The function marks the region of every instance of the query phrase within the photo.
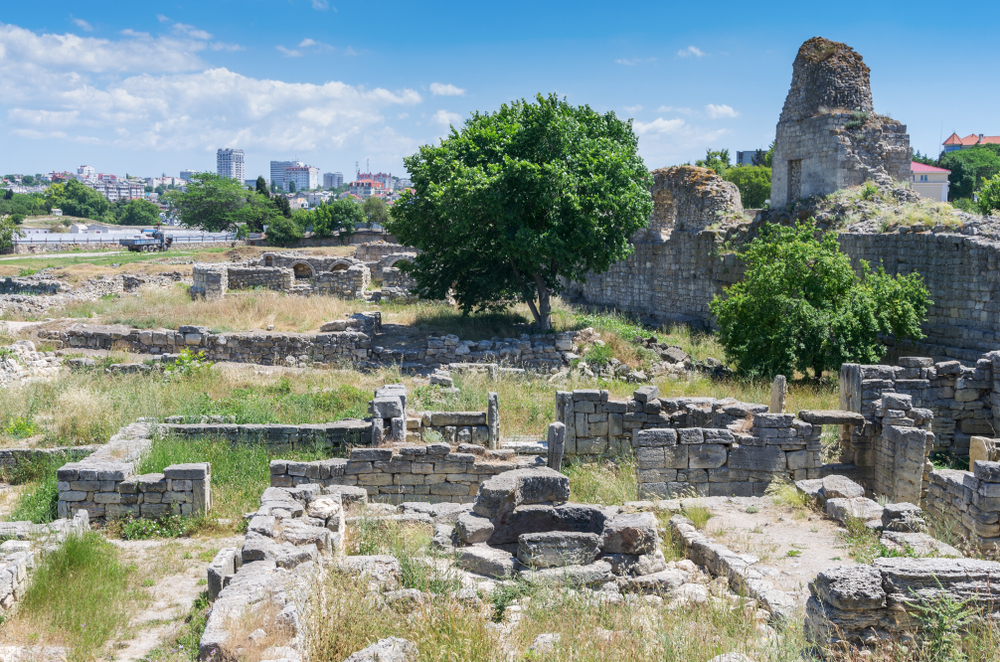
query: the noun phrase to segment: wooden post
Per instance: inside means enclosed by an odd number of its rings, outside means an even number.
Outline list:
[[[786,377],[782,375],[778,375],[772,384],[770,400],[769,413],[775,414],[784,413],[788,389]]]

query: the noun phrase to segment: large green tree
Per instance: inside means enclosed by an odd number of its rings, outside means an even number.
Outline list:
[[[358,224],[365,222],[365,215],[361,204],[357,203],[353,197],[347,197],[328,203],[322,204],[310,213],[310,223],[313,228],[314,236],[323,237],[331,236],[334,232],[339,230],[345,236],[353,233]]]
[[[761,165],[753,166],[737,166],[727,169],[723,175],[724,179],[735,184],[740,191],[742,204],[746,209],[761,209],[770,196],[771,184],[771,168]]]
[[[258,177],[255,183],[255,190],[266,197],[270,198],[270,192],[268,188],[266,180],[262,176],[258,176]]]
[[[168,192],[164,197],[184,226],[198,227],[208,231],[232,231],[243,224],[252,230],[261,230],[277,212],[276,207],[263,194],[248,190],[238,181],[210,173],[198,173],[193,175],[186,188]]]
[[[694,165],[707,168],[714,170],[718,175],[723,176],[730,167],[731,169],[729,149],[716,150],[706,149],[706,158],[697,160]]]
[[[949,152],[943,155],[940,160],[940,167],[950,170],[949,180],[950,184],[949,195],[949,200],[972,197],[974,191],[985,181],[1000,173],[1000,144],[985,144],[966,149]]]
[[[554,94],[505,104],[496,113],[476,113],[436,146],[422,146],[418,153],[403,160],[414,186],[394,205],[388,228],[400,242],[422,250],[409,269],[423,295],[439,299],[451,292],[463,311],[504,309],[519,299],[527,303],[540,329],[550,329],[551,296],[562,289],[564,280],[583,280],[588,272],[602,272],[631,253],[629,236],[647,225],[653,206],[649,188],[652,180],[637,150],[637,141],[630,122],[618,119],[613,112],[602,115],[587,106],[573,106]]]
[[[881,267],[873,273],[863,261],[860,278],[852,269],[849,257],[840,251],[834,232],[817,239],[815,225],[805,222],[794,228],[770,225],[739,254],[747,267],[743,280],[725,289],[725,297],[715,297],[710,306],[720,328],[720,340],[739,373],[755,377],[792,376],[794,370],[820,378],[827,369],[838,369],[843,362],[876,363],[884,353],[879,334],[915,339],[924,337],[920,328],[931,300],[919,274],[889,276]]]
[[[389,219],[389,205],[383,200],[374,196],[370,196],[363,202],[362,207],[366,221],[370,223],[377,223],[383,226]]]
[[[63,184],[55,184],[49,187],[46,192],[46,205],[49,210],[56,208],[61,209],[64,215],[99,220],[105,220],[111,209],[111,203],[101,194],[75,180],[70,180]]]
[[[158,206],[147,200],[141,199],[131,199],[122,208],[118,221],[121,225],[156,225],[160,220],[159,215],[160,211]]]
[[[998,174],[983,182],[983,184],[977,192],[977,198],[976,205],[979,211],[984,215],[1000,214],[1000,174]]]
[[[24,235],[23,231],[20,229],[11,217],[0,217],[0,253],[12,247],[13,243],[15,237],[19,237]]]

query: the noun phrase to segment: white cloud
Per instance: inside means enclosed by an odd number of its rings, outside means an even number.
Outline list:
[[[40,34],[12,25],[0,24],[0,67],[6,71],[0,79],[0,89],[4,79],[16,75],[30,76],[34,73],[47,73],[56,70],[77,74],[142,72],[151,73],[187,71],[204,66],[197,53],[207,47],[204,41],[183,37],[152,37],[148,34],[129,31],[124,35],[129,38],[114,41],[92,37],[82,37],[72,34]]]
[[[692,45],[678,51],[677,56],[682,58],[695,56],[694,57],[700,58],[706,54],[703,51],[697,47]]]
[[[157,20],[162,23],[165,23],[170,22],[170,18],[162,14],[157,14]]]
[[[623,106],[623,110],[624,110],[628,113],[632,114],[640,112],[644,107],[641,105],[635,105],[633,106]]]
[[[89,32],[94,30],[91,24],[87,21],[83,19],[79,18],[71,18],[72,22],[85,31]]]
[[[343,50],[343,54],[349,56],[355,56],[360,54],[351,47],[349,45],[347,48]]]
[[[302,57],[302,52],[297,50],[289,49],[283,46],[279,45],[275,48],[281,52],[287,57]]]
[[[446,127],[452,125],[456,125],[461,123],[462,118],[459,114],[450,112],[443,110],[438,110],[432,117],[435,123],[439,124]]]
[[[310,38],[306,38],[301,41],[298,46],[302,48],[317,45],[320,43]]]
[[[622,65],[630,66],[634,66],[638,64],[654,62],[656,59],[655,57],[643,59],[641,58],[633,58],[629,59],[623,58],[616,59],[615,62]]]
[[[672,119],[668,120],[661,118],[657,118],[651,122],[645,123],[637,121],[633,123],[633,128],[636,134],[640,136],[648,134],[671,134],[675,133],[685,126],[685,121],[682,119]]]
[[[320,11],[329,9],[329,4],[327,0],[311,0],[312,8]]]
[[[731,118],[735,118],[739,116],[739,113],[730,106],[723,104],[719,105],[713,104],[707,104],[705,107],[708,114],[712,119]]]
[[[376,135],[387,136],[383,150],[371,150],[395,159],[413,150],[412,139],[391,135],[384,119],[422,102],[421,95],[412,89],[393,91],[380,88],[369,89],[333,81],[322,84],[290,83],[244,76],[223,68],[207,68],[196,52],[211,47],[202,39],[169,37],[127,36],[113,41],[67,35],[38,34],[14,26],[0,25],[0,98],[0,124],[4,134],[29,139],[65,141],[147,151],[214,150],[217,146],[234,145],[269,153],[340,149],[347,145],[358,148],[367,141],[377,144]]]
[[[466,90],[451,84],[434,83],[430,84],[430,90],[433,95],[444,96],[464,96]]]
[[[210,40],[213,36],[206,31],[195,28],[195,26],[179,23],[175,23],[172,28],[177,32],[188,36],[195,39],[204,40]]]

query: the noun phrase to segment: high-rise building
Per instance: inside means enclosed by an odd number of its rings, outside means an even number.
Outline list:
[[[217,175],[229,178],[242,182],[244,178],[244,150],[228,148],[220,148],[217,152]]]
[[[193,175],[199,171],[188,169],[180,171],[180,178],[186,181],[190,181]]]
[[[302,167],[306,165],[302,162],[298,161],[270,161],[270,180],[273,185],[282,190],[288,190],[286,179],[286,169],[294,167]]]
[[[333,173],[324,173],[323,178],[323,188],[337,188],[343,185],[344,181],[343,173],[338,172]]]
[[[306,165],[289,167],[285,169],[285,186],[286,190],[291,190],[290,184],[294,181],[296,191],[303,191],[318,188],[319,184],[319,169],[315,167]]]
[[[77,179],[83,180],[92,179],[95,174],[95,170],[92,166],[86,165],[82,165],[77,167]]]

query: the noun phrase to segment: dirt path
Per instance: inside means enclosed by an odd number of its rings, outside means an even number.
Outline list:
[[[242,537],[132,541],[112,540],[123,551],[123,559],[136,564],[142,577],[144,587],[152,599],[147,607],[133,618],[133,639],[115,644],[114,660],[121,662],[138,662],[145,659],[151,652],[166,645],[180,630],[195,601],[206,588],[206,567],[219,549],[241,545]]]
[[[770,580],[775,587],[792,594],[802,606],[808,597],[808,585],[820,571],[838,565],[856,565],[849,556],[841,535],[844,530],[838,523],[809,508],[775,504],[770,497],[751,498],[714,498],[704,500],[713,514],[705,528],[706,533],[736,553],[751,554],[760,560],[753,566]]]

